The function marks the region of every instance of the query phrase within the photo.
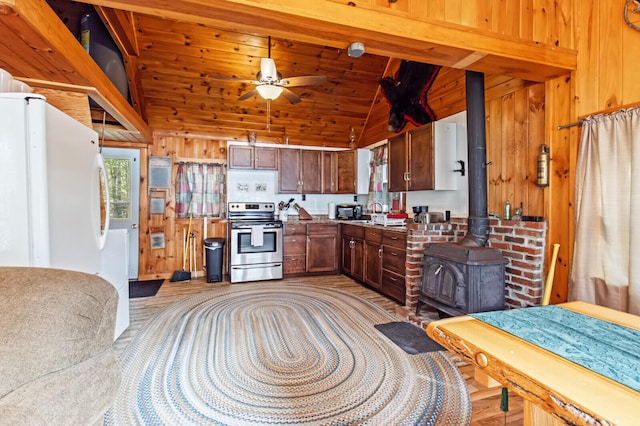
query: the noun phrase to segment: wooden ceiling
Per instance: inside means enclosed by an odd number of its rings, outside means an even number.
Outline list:
[[[575,55],[565,49],[513,41],[449,24],[432,33],[444,35],[445,44],[421,34],[434,24],[426,24],[416,33],[413,21],[364,9],[346,8],[338,2],[298,2],[281,0],[277,10],[267,0],[201,2],[200,0],[85,0],[95,4],[95,10],[108,25],[123,53],[131,92],[131,105],[124,105],[112,88],[96,77],[95,65],[87,64],[81,48],[69,45],[57,25],[38,26],[44,18],[51,21],[41,5],[44,0],[14,0],[13,12],[0,17],[4,35],[23,38],[32,62],[42,64],[30,70],[20,63],[20,53],[16,50],[14,59],[0,58],[0,64],[17,76],[70,84],[80,90],[93,86],[96,97],[107,100],[100,104],[121,124],[129,118],[128,132],[118,132],[118,125],[109,128],[108,137],[115,140],[150,142],[150,130],[182,135],[205,136],[225,140],[247,140],[249,132],[257,132],[258,141],[282,143],[286,136],[290,144],[347,147],[351,126],[361,146],[364,131],[368,133],[365,142],[385,136],[383,117],[389,110],[378,89],[378,79],[393,72],[399,58],[420,60],[445,66],[438,79],[447,80],[446,90],[461,90],[457,82],[464,68],[536,82],[566,74],[575,67]],[[327,83],[318,86],[293,87],[291,90],[303,100],[294,106],[281,97],[270,104],[258,96],[239,102],[238,98],[255,86],[232,79],[255,79],[261,58],[268,56],[268,37],[271,35],[271,56],[283,77],[326,75]],[[80,14],[94,10],[94,5],[65,0],[45,0],[74,35],[78,35]],[[350,58],[345,49],[350,41],[364,41],[368,53],[359,58]],[[391,19],[401,24],[393,35],[377,29]],[[43,32],[35,36],[27,33],[27,27]],[[130,130],[143,129],[133,139]],[[446,92],[433,101],[443,103]]]

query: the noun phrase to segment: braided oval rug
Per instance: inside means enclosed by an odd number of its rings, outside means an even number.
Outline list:
[[[122,355],[123,371],[121,389],[112,407],[105,415],[105,425],[343,425],[358,424],[381,425],[469,425],[471,416],[471,402],[464,379],[444,351],[413,355],[407,354],[376,329],[374,325],[395,320],[390,314],[365,299],[339,290],[310,285],[269,282],[228,286],[186,298],[155,315],[141,329]]]

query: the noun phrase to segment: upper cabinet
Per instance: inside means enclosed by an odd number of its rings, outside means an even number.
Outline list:
[[[279,190],[280,193],[316,194],[321,192],[322,151],[316,150],[305,150],[283,148],[279,150],[280,163],[278,180]]]
[[[348,194],[368,194],[371,151],[364,149],[352,150],[324,152],[323,157],[322,193]]]
[[[228,167],[234,169],[276,170],[278,165],[277,158],[278,153],[276,148],[266,147],[256,147],[240,145],[228,145]]]
[[[389,139],[388,155],[389,169],[389,192],[424,190],[457,190],[456,174],[452,171],[456,168],[456,125],[452,123],[434,122]]]

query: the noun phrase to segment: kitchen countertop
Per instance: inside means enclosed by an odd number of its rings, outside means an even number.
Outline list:
[[[296,224],[314,224],[318,223],[341,224],[346,224],[366,227],[379,228],[390,231],[399,232],[407,232],[408,229],[426,229],[438,225],[450,226],[449,223],[417,224],[412,222],[411,218],[407,219],[407,226],[386,226],[370,223],[365,220],[349,220],[329,219],[327,215],[312,215],[313,219],[311,220],[302,220],[296,215],[289,215],[287,220],[282,222],[286,225],[287,223]]]

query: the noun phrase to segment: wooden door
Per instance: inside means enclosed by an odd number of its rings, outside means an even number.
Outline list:
[[[352,268],[351,270],[353,278],[362,281],[364,280],[364,240],[358,239],[353,238],[352,251]]]
[[[345,275],[352,276],[353,262],[352,237],[345,235],[341,236],[341,255],[342,253],[341,262],[341,267],[342,271]]]
[[[253,147],[248,146],[236,145],[230,145],[228,148],[228,167],[231,169],[253,169]]]
[[[301,150],[301,168],[302,194],[317,194],[322,192],[322,151],[318,150]]]
[[[408,183],[408,190],[431,190],[435,189],[434,174],[434,152],[433,129],[433,124],[430,123],[409,132],[408,149],[409,178]]]
[[[336,176],[335,181],[337,184],[334,190],[335,193],[346,194],[356,194],[356,188],[357,158],[357,152],[354,150],[349,150],[347,151],[339,151],[335,153],[336,163]]]
[[[407,190],[407,183],[406,179],[407,173],[407,148],[406,135],[402,134],[389,139],[388,146],[388,188],[389,192],[399,192]]]
[[[307,240],[307,272],[332,272],[337,270],[337,258],[336,254],[337,240],[337,233],[330,235],[308,235]]]
[[[300,180],[300,150],[296,149],[279,149],[279,164],[280,164],[278,176],[279,182],[279,193],[301,193]]]
[[[278,161],[277,163],[278,156],[278,152],[277,148],[265,147],[255,147],[254,160],[254,168],[262,170],[277,170],[278,166]]]

